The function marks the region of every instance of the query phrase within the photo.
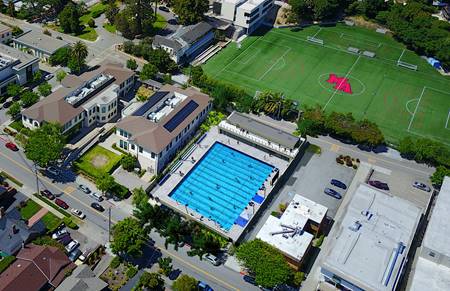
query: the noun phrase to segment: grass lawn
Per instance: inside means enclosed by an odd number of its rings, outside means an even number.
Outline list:
[[[26,203],[26,206],[20,209],[20,212],[23,219],[27,220],[29,219],[41,209],[42,207],[33,200],[29,199]]]
[[[121,161],[121,156],[114,153],[98,145],[97,145],[86,153],[78,160],[75,163],[75,167],[83,172],[88,175],[94,178],[98,177],[104,173],[108,173]]]
[[[116,26],[112,24],[107,23],[102,26],[106,29],[104,30],[106,30],[111,33],[116,33]]]
[[[358,119],[366,118],[377,123],[389,142],[396,143],[405,136],[427,137],[444,143],[450,146],[450,78],[442,76],[421,58],[390,37],[364,28],[339,25],[332,27],[311,26],[303,29],[273,29],[246,38],[239,49],[234,42],[207,62],[203,67],[207,74],[214,78],[240,86],[252,95],[257,91],[269,90],[282,92],[288,97],[299,101],[301,106],[319,104],[327,111],[350,112]],[[331,74],[345,78],[351,87],[351,94],[336,89],[337,83],[327,82]],[[361,52],[366,50],[373,52],[377,55],[373,58],[346,52],[348,47],[358,48]],[[398,60],[418,65],[417,71],[398,66]],[[323,40],[325,45],[319,45],[306,40],[311,36]]]
[[[153,23],[153,27],[155,30],[159,30],[165,28],[167,26],[167,22],[165,18],[162,15],[158,14],[157,13],[157,18],[154,24]]]
[[[63,221],[52,213],[51,212],[47,212],[41,219],[41,220],[45,225],[48,231],[52,231],[56,229],[62,222]]]

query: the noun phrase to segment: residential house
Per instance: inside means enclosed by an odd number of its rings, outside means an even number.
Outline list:
[[[0,44],[0,95],[6,94],[7,86],[12,83],[23,85],[31,81],[32,81],[34,73],[36,73],[39,69],[39,59],[35,57],[13,48],[3,44]]]
[[[13,255],[19,251],[23,246],[25,244],[31,241],[45,232],[46,228],[43,222],[39,221],[33,224],[31,227],[27,225],[26,221],[22,220],[20,212],[18,209],[14,208],[9,211],[5,213],[4,208],[0,206],[0,252],[5,253],[8,255]]]
[[[152,47],[156,49],[160,48],[169,53],[171,59],[178,63],[184,63],[190,61],[206,49],[214,40],[214,36],[213,27],[209,24],[205,22],[200,22],[194,25],[180,27],[176,32],[168,36],[164,36],[156,35],[153,40]]]
[[[68,47],[69,43],[63,40],[57,39],[53,37],[34,30],[31,30],[13,39],[13,44],[14,48],[24,51],[34,56],[38,57],[41,61],[48,62],[50,58],[57,50],[61,48]]]
[[[310,249],[312,241],[320,232],[325,220],[328,209],[324,206],[310,200],[300,195],[296,194],[280,218],[270,215],[258,233],[256,237],[264,241],[278,249],[284,254],[289,264],[296,269],[301,266]]]
[[[271,10],[274,6],[274,0],[216,0],[213,5],[213,11],[220,18],[232,22],[234,25],[243,29],[245,33],[250,34],[260,27]]]
[[[70,75],[63,79],[61,83],[62,87],[58,89],[48,96],[22,112],[22,121],[24,126],[32,129],[39,127],[45,122],[54,122],[59,123],[62,127],[64,132],[71,130],[76,131],[83,127],[89,127],[98,123],[105,123],[110,121],[118,115],[118,105],[119,99],[127,94],[133,86],[135,81],[135,73],[130,70],[114,64],[104,64],[95,69],[78,76]]]
[[[64,280],[54,291],[77,291],[81,290],[86,291],[100,291],[107,290],[108,284],[102,280],[95,276],[95,275],[88,265],[83,264],[74,269],[71,275]]]
[[[212,106],[209,96],[198,91],[192,88],[183,89],[170,85],[165,85],[148,99],[145,103],[134,112],[117,123],[116,128],[116,134],[119,139],[117,142],[117,146],[137,157],[142,167],[152,173],[157,174],[161,172],[164,168],[173,158],[178,150],[182,148],[190,139],[194,134],[201,123],[206,117]]]
[[[76,267],[61,250],[56,247],[44,246],[30,244],[25,246],[16,256],[16,260],[0,275],[0,290],[5,291],[32,290],[46,290],[56,288],[64,279],[67,273],[72,271]]]
[[[12,36],[12,29],[8,26],[4,25],[0,23],[0,43],[6,44],[7,43],[11,40]]]

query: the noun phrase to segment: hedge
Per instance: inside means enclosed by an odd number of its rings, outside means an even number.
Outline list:
[[[0,262],[0,274],[5,270],[15,261],[16,257],[14,256],[5,256]]]

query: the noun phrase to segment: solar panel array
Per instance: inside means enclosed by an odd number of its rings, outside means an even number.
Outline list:
[[[179,124],[183,122],[199,105],[195,101],[191,100],[178,112],[167,122],[164,124],[164,128],[171,132],[177,128]]]
[[[154,106],[166,96],[169,92],[165,91],[158,91],[149,97],[149,100],[145,103],[131,115],[135,116],[143,116],[148,110]]]

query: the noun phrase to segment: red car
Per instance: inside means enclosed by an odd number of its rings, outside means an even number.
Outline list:
[[[40,191],[41,195],[42,195],[51,200],[55,199],[55,195],[53,195],[50,191],[46,189],[47,190],[44,190]]]
[[[56,204],[60,207],[64,209],[68,209],[69,207],[69,205],[65,202],[62,200],[58,198],[55,199],[55,204]]]
[[[13,151],[17,151],[19,150],[17,146],[13,143],[11,142],[7,142],[5,145],[7,148]]]

